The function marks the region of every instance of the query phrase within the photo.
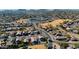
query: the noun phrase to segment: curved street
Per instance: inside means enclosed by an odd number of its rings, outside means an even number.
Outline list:
[[[79,42],[63,42],[63,41],[59,41],[54,39],[54,36],[50,34],[48,32],[43,29],[39,28],[35,23],[33,23],[34,26],[36,30],[36,29],[43,33],[42,34],[46,35],[48,37],[48,45],[52,46],[53,47],[53,45],[56,45],[56,47],[59,47],[59,45],[58,44],[56,44],[58,42],[58,43],[67,43],[67,44],[79,43]],[[65,30],[59,27],[58,29],[70,35],[71,37],[75,37],[79,39],[79,35],[65,31]],[[50,39],[52,42],[49,42]],[[54,44],[55,43],[55,44]]]

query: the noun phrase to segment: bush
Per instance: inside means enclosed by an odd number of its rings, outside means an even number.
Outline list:
[[[64,49],[68,47],[68,44],[66,43],[60,43],[61,48]]]
[[[18,47],[18,45],[11,45],[7,47],[10,49],[17,49]]]
[[[74,44],[75,48],[79,48],[79,43],[74,43],[73,46]]]

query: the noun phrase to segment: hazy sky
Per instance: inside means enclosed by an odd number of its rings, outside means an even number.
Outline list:
[[[79,5],[77,4],[79,4],[79,0],[0,0],[0,9],[64,9],[62,8],[67,9],[79,9]]]

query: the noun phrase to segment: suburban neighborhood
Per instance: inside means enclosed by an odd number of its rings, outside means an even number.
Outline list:
[[[20,9],[18,10],[6,10],[0,11],[0,49],[79,49],[79,10],[56,10],[58,9],[54,10],[42,10],[44,9],[40,10],[42,9],[38,10],[30,10]]]

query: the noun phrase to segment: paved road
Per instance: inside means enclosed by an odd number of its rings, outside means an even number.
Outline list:
[[[35,28],[36,29],[47,35],[47,36],[50,38],[48,39],[53,41],[54,39],[54,37],[46,31],[45,30],[38,27],[37,26],[34,22],[33,24]]]
[[[37,26],[34,22],[33,24],[35,28],[36,29],[40,31],[40,32],[48,37],[48,45],[52,46],[52,42],[49,42],[49,40],[55,41],[54,40],[54,36],[53,36],[43,29],[42,29],[38,27]]]
[[[33,24],[37,30],[41,31],[42,33],[46,34],[49,39],[48,39],[48,46],[50,43],[52,47],[53,43],[51,42],[49,42],[49,40],[51,40],[56,43],[67,43],[68,44],[79,43],[79,42],[66,42],[55,40],[53,35],[50,34],[46,31],[45,30],[38,27],[37,26],[36,24]],[[58,29],[72,36],[73,37],[75,37],[79,39],[79,36],[76,34],[68,32],[63,29],[59,27]],[[58,46],[59,48],[59,45]]]

